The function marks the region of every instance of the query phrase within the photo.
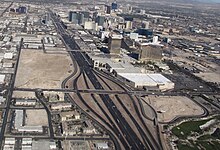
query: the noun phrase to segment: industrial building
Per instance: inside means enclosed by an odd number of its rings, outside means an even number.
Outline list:
[[[3,150],[14,150],[15,146],[13,145],[4,145],[4,146]]]
[[[13,57],[13,53],[5,53],[4,55],[4,59],[12,59]]]
[[[33,141],[32,144],[32,150],[56,150],[57,148],[56,143],[48,140],[40,140],[36,141]]]
[[[43,133],[43,127],[41,126],[22,126],[17,129],[19,133],[20,132],[32,132]]]
[[[7,99],[2,96],[0,96],[0,105],[2,105],[5,101]]]
[[[174,83],[172,82],[161,74],[148,71],[146,69],[138,67],[136,67],[131,63],[135,63],[136,60],[132,58],[125,54],[121,54],[120,56],[113,56],[111,53],[111,56],[107,57],[107,55],[97,54],[98,55],[90,54],[89,56],[94,64],[93,66],[101,70],[107,71],[128,85],[133,87],[136,88],[143,88],[147,90],[150,89],[157,89],[163,91],[174,89]],[[164,66],[161,68],[168,69],[170,68],[168,66]],[[161,65],[158,62],[157,65]]]
[[[14,145],[16,141],[15,142],[15,138],[5,138],[5,145]]]
[[[0,75],[0,85],[4,84],[5,82],[5,75],[1,74]]]
[[[25,119],[25,114],[24,110],[17,110],[19,109],[15,110],[15,114],[14,129],[15,127],[16,131],[21,132],[34,132],[43,133],[43,127],[41,126],[28,126],[24,125]]]
[[[174,89],[174,83],[172,82],[168,79],[162,75],[160,74],[153,74],[135,73],[118,73],[117,76],[120,80],[124,82],[130,86],[137,88],[146,88],[146,89],[154,87],[157,88],[162,91],[170,90]]]
[[[72,108],[72,104],[70,103],[55,103],[57,104],[52,104],[51,107],[52,110],[61,110],[68,109]]]
[[[31,99],[33,100],[25,99],[16,99],[15,105],[24,106],[35,106],[36,104],[36,100]]]
[[[23,110],[15,110],[15,118],[14,125],[15,129],[18,129],[23,126]]]
[[[32,143],[32,138],[22,138],[22,145],[31,145]]]

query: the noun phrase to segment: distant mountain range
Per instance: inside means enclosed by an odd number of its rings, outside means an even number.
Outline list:
[[[194,0],[196,1],[206,3],[220,3],[220,0]]]
[[[220,5],[220,0],[164,0],[167,1],[171,2],[169,1],[176,2],[189,3],[199,3],[197,2],[204,3],[219,3]]]

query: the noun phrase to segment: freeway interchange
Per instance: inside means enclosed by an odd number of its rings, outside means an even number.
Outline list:
[[[111,98],[107,92],[98,94],[105,106],[108,110],[102,110],[108,120],[105,120],[97,113],[90,107],[87,105],[90,109],[89,111],[91,111],[96,114],[96,117],[101,117],[99,118],[105,125],[103,126],[108,126],[108,129],[117,149],[136,149],[134,150],[141,149],[163,149],[159,139],[154,137],[144,122],[136,106],[135,109],[138,116],[141,121],[142,127],[138,121],[137,123],[137,118],[134,118],[126,107],[121,103],[122,106],[125,110],[130,118],[128,119],[134,123],[136,127],[136,133],[131,126],[128,121],[120,111],[118,107]],[[68,51],[74,61],[76,61],[79,67],[80,75],[87,76],[90,81],[96,90],[104,90],[103,85],[99,82],[97,78],[97,73],[93,69],[85,53],[80,51]],[[67,34],[61,23],[59,19],[56,15],[51,12],[51,16],[54,22],[54,24],[64,43],[71,49],[80,49],[70,35]],[[86,103],[81,94],[79,90],[76,92],[82,103]],[[73,85],[74,89],[77,89],[77,77]],[[118,96],[117,99],[121,102]],[[105,112],[107,111],[110,113]]]

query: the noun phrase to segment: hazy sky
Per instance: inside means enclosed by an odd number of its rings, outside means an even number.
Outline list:
[[[220,3],[220,0],[196,0],[198,1],[205,2],[209,2],[210,3],[211,2],[216,3]]]

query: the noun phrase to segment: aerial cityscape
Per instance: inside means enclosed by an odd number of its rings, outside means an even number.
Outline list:
[[[82,1],[76,0],[6,0],[0,2],[0,139],[0,150],[220,150],[220,1],[216,0],[207,1],[203,0],[89,0]]]

